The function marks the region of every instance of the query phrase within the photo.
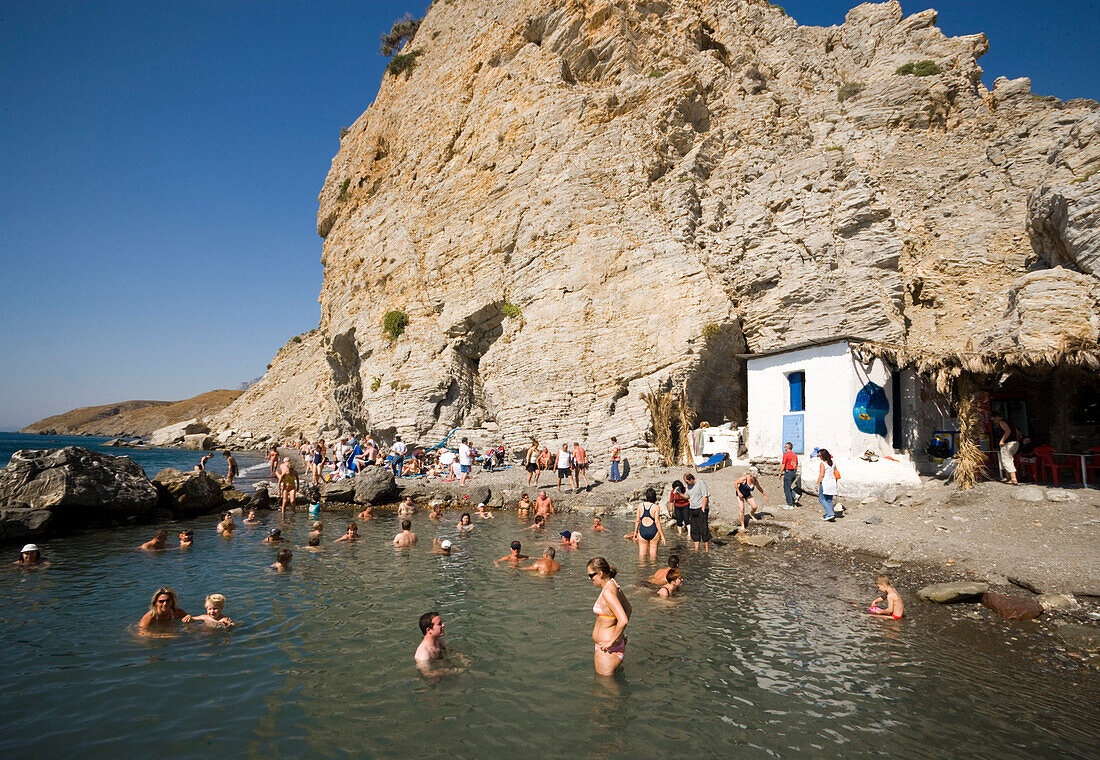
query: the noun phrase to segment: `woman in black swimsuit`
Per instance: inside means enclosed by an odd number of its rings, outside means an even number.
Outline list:
[[[655,560],[657,554],[658,542],[665,543],[662,527],[658,518],[657,495],[653,488],[648,488],[645,492],[643,502],[637,506],[634,529],[635,537],[639,547],[639,558],[648,555]]]
[[[739,525],[747,528],[745,520],[745,507],[747,502],[750,508],[750,519],[761,519],[756,516],[757,505],[752,493],[754,488],[764,497],[765,501],[770,501],[758,480],[759,472],[756,467],[751,467],[749,472],[739,478],[735,483],[739,507]]]

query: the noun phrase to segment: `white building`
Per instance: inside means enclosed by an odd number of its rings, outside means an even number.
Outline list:
[[[880,359],[862,360],[852,346],[858,339],[843,337],[808,342],[745,356],[747,368],[748,454],[752,462],[778,461],[786,441],[792,443],[801,463],[807,491],[813,491],[818,472],[818,460],[810,458],[816,447],[829,450],[841,474],[841,496],[863,496],[890,484],[919,487],[921,483],[910,457],[901,451],[901,391],[898,373]],[[877,456],[877,462],[863,459],[867,451]]]

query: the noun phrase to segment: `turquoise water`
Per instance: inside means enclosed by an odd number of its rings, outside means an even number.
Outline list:
[[[53,449],[68,446],[78,446],[114,456],[129,456],[144,469],[147,476],[152,477],[163,468],[170,467],[182,470],[191,470],[206,453],[215,453],[205,466],[209,471],[222,475],[226,474],[226,458],[219,452],[203,452],[164,448],[137,449],[103,446],[104,442],[112,439],[101,437],[79,436],[45,436],[14,433],[0,433],[0,466],[6,465],[15,451],[22,449]],[[243,481],[254,480],[268,472],[266,461],[261,452],[234,452]]]
[[[704,557],[682,547],[687,595],[672,601],[658,599],[638,584],[653,571],[621,537],[629,525],[609,517],[605,536],[594,535],[579,517],[558,516],[552,529],[579,528],[587,533],[584,549],[558,552],[564,570],[554,578],[535,577],[491,564],[517,536],[532,555],[545,546],[510,513],[480,524],[470,536],[458,536],[452,511],[440,525],[416,515],[420,545],[403,553],[388,545],[397,525],[392,515],[361,525],[363,541],[336,545],[347,515],[325,514],[325,549],[312,555],[302,551],[308,523],[302,516],[285,523],[277,516],[227,542],[216,535],[213,516],[168,526],[196,530],[195,548],[149,555],[134,550],[153,527],[91,532],[45,544],[52,566],[42,571],[0,570],[0,751],[48,757],[226,757],[506,758],[562,755],[587,758],[712,757],[763,758],[991,758],[1095,757],[1098,686],[1094,673],[1050,673],[1035,652],[1042,644],[1028,626],[971,621],[956,611],[919,603],[901,581],[911,616],[902,622],[873,619],[857,610],[876,595],[871,578],[854,576],[825,560],[731,546]],[[591,608],[598,591],[584,574],[588,557],[609,556],[634,607],[625,666],[613,681],[592,675]],[[224,592],[235,631],[138,637],[134,626],[161,584],[174,586],[186,611],[199,613],[206,593]],[[469,672],[433,681],[420,676],[411,657],[420,639],[416,618],[431,608],[444,615],[449,645],[473,659]],[[275,549],[260,542],[271,525],[282,525],[295,546],[294,570],[282,575],[268,571]],[[433,535],[454,539],[462,552],[449,558],[429,553]]]

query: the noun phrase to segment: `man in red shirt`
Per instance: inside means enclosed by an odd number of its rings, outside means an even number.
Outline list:
[[[787,442],[784,447],[784,452],[782,458],[783,482],[783,489],[786,502],[784,509],[794,509],[796,502],[793,486],[798,476],[799,465],[797,456],[793,451],[793,443]]]

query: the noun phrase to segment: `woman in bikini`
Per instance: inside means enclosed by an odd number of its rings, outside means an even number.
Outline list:
[[[296,499],[296,491],[298,487],[298,475],[296,470],[291,463],[289,458],[284,458],[279,470],[279,489],[282,513],[286,513],[288,505],[293,512]]]
[[[592,634],[594,645],[594,666],[597,674],[607,676],[613,675],[616,670],[623,662],[627,640],[624,630],[632,613],[632,608],[624,593],[615,580],[616,570],[602,557],[597,557],[589,561],[587,568],[588,578],[602,590],[593,607],[593,612],[597,615]]]
[[[639,558],[648,555],[655,560],[657,554],[658,542],[665,543],[662,527],[658,519],[657,494],[653,488],[648,488],[645,492],[643,502],[637,506],[634,533],[639,549]]]
[[[756,516],[757,505],[752,493],[753,489],[757,490],[766,501],[770,501],[758,480],[759,472],[756,467],[751,467],[749,472],[739,478],[735,482],[736,492],[739,505],[739,524],[742,528],[747,527],[745,520],[745,507],[747,502],[750,508],[750,519],[761,519]]]

